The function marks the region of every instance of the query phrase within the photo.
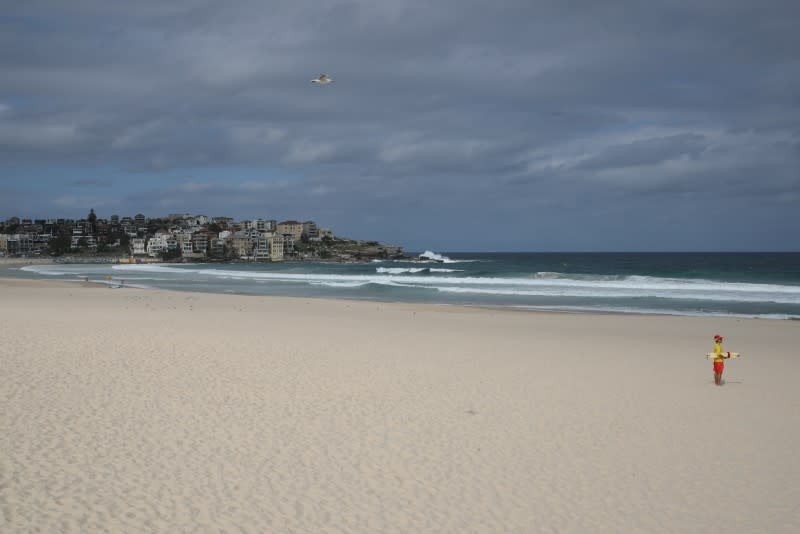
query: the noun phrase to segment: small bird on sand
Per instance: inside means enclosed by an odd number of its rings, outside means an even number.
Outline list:
[[[333,82],[334,80],[330,78],[325,74],[320,74],[316,79],[312,79],[310,83],[316,83],[321,85],[325,85]]]

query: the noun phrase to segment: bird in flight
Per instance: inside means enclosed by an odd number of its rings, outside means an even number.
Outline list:
[[[330,78],[325,74],[320,74],[316,79],[312,79],[310,83],[316,83],[321,85],[325,85],[330,83],[334,81],[334,80]]]

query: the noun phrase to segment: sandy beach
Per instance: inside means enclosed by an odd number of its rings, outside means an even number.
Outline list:
[[[800,321],[518,312],[440,306],[222,295],[131,289],[106,289],[105,285],[1,279],[0,290],[0,532],[458,532],[800,532],[800,353]],[[723,387],[714,386],[708,353],[714,333],[725,335],[724,349],[743,353],[744,357],[727,362]]]

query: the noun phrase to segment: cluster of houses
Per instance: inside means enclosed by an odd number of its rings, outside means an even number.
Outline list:
[[[95,252],[115,252],[133,259],[153,258],[222,259],[242,259],[268,261],[281,261],[285,259],[303,259],[313,254],[312,247],[303,247],[303,252],[298,251],[297,243],[311,243],[335,238],[330,228],[321,228],[313,221],[300,222],[291,220],[281,222],[263,219],[236,221],[229,217],[208,217],[204,215],[172,214],[163,218],[149,219],[140,213],[131,218],[113,215],[108,219],[95,218],[93,210],[85,220],[55,219],[37,220],[10,218],[0,224],[0,256],[31,256],[82,251]]]

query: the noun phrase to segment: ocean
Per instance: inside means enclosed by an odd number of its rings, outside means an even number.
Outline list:
[[[27,265],[19,268],[14,276],[69,280],[89,279],[104,284],[108,275],[116,282],[124,280],[124,286],[201,292],[429,303],[508,308],[526,310],[751,317],[773,319],[800,319],[800,253],[482,253],[425,251],[430,261],[393,260],[353,263],[302,262],[298,263],[114,264],[51,264]]]

